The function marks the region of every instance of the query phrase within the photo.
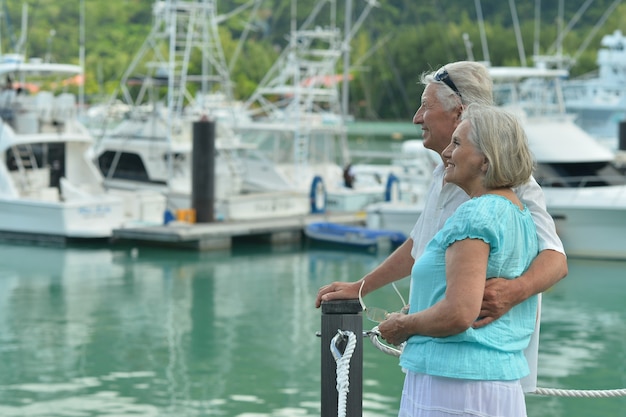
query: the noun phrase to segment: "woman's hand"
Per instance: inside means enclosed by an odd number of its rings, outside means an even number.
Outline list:
[[[407,328],[407,322],[410,318],[410,315],[399,313],[391,313],[386,319],[378,325],[378,329],[383,339],[387,342],[393,345],[398,346],[407,340],[411,335]]]

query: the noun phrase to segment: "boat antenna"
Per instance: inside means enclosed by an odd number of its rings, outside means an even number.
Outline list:
[[[247,22],[245,24],[244,29],[238,41],[234,52],[228,65],[228,69],[232,74],[234,67],[240,56],[244,43],[247,39],[250,32],[253,26],[252,22],[256,17],[261,4],[261,0],[253,0],[239,7],[231,12],[230,13],[218,16],[217,20],[218,24],[223,19],[228,18],[236,12],[237,13],[244,10],[252,5],[252,10]]]
[[[592,29],[590,33],[581,44],[573,58],[575,62],[585,50],[601,26],[603,26],[606,21],[613,12],[621,2],[621,0],[615,0],[610,6],[604,13],[598,22]]]
[[[79,80],[79,92],[78,96],[79,104],[78,113],[79,111],[79,116],[83,116],[85,102],[84,98],[85,94],[84,88],[85,78],[85,0],[80,0],[79,23],[79,64],[81,68],[81,75],[79,75],[83,78]]]
[[[580,7],[564,29],[563,30],[562,26],[564,19],[563,15],[564,11],[563,10],[564,6],[562,2],[564,0],[560,0],[559,5],[559,17],[558,24],[559,22],[558,34],[557,38],[548,50],[548,53],[552,53],[556,48],[558,54],[562,53],[562,44],[565,37],[579,20],[594,0],[586,0],[584,4]]]
[[[521,34],[520,26],[515,4],[515,0],[509,0],[509,3],[515,32],[519,55],[520,55],[520,63],[522,67],[526,67],[527,63],[524,49],[523,40]]]
[[[540,23],[541,9],[540,4],[541,6],[541,0],[535,0],[535,17],[534,34],[534,38],[533,55],[538,57],[540,50]]]
[[[341,96],[342,98],[342,107],[341,105],[342,118],[345,122],[347,118],[349,110],[349,87],[350,53],[350,42],[352,18],[352,0],[346,0],[345,21],[343,53],[344,62],[343,63],[343,69],[342,92]]]
[[[463,33],[462,37],[465,47],[468,61],[475,61],[472,49],[472,45],[473,46],[468,33]]]
[[[23,51],[24,46],[26,42],[27,31],[28,11],[28,6],[25,2],[22,7],[22,15],[21,30],[20,37],[17,42],[15,46],[15,53],[20,54],[25,54],[25,51]]]
[[[483,59],[486,63],[490,64],[490,59],[486,35],[484,20],[481,3],[480,0],[475,0],[475,6],[477,13],[477,18],[479,25],[479,29],[483,54]]]
[[[5,3],[0,1],[0,23],[2,23],[2,18],[4,18],[5,10]],[[2,31],[0,26],[0,55],[2,55],[2,41],[1,43],[2,37]]]

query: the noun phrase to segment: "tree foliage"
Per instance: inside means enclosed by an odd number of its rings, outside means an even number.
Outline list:
[[[519,65],[523,56],[531,66],[533,53],[555,54],[559,28],[565,28],[588,1],[582,0],[542,2],[540,12],[540,33],[535,31],[536,1],[515,1],[523,42],[523,54],[519,53],[509,1],[483,0],[476,2],[452,0],[379,0],[377,8],[373,9],[351,45],[352,81],[350,88],[350,110],[357,118],[380,119],[408,119],[418,106],[421,93],[419,78],[421,74],[448,62],[465,59],[472,55],[475,60],[484,60],[475,5],[480,4],[483,16],[490,62],[494,65]],[[115,89],[123,73],[147,37],[152,23],[152,0],[31,0],[28,4],[28,25],[24,53],[29,57],[38,57],[58,62],[79,63],[79,39],[80,3],[85,7],[86,95],[91,100],[103,99]],[[236,16],[224,21],[220,29],[224,50],[231,67],[236,98],[243,99],[249,97],[287,43],[287,37],[292,23],[301,24],[320,0],[263,0],[254,18]],[[602,36],[623,26],[626,15],[626,4],[617,8],[596,33],[593,28],[605,15],[614,0],[595,0],[561,41],[564,54],[577,55],[577,63],[570,69],[573,77],[596,69],[595,58]],[[15,52],[21,34],[22,2],[4,1],[0,17],[0,45],[3,53]],[[322,26],[335,17],[339,28],[343,29],[345,0],[337,2],[337,16],[320,12]],[[248,0],[221,0],[217,3],[218,13],[225,14],[245,4]],[[364,6],[364,0],[353,0],[353,20]],[[247,30],[249,35],[235,60],[238,39]],[[559,5],[563,5],[563,20],[559,19]],[[464,41],[464,35],[472,43],[470,48]]]

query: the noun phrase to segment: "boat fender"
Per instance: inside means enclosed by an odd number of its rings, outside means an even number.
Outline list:
[[[315,176],[312,181],[310,195],[311,213],[323,213],[326,208],[326,190],[322,178],[319,176]]]
[[[400,196],[399,181],[398,177],[392,173],[390,173],[387,179],[385,190],[385,201],[390,202],[400,201]]]

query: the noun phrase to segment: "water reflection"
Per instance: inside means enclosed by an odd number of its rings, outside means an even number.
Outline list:
[[[332,280],[356,280],[379,263],[385,255],[289,248],[252,247],[224,253],[200,253],[137,248],[50,248],[0,245],[3,256],[0,260],[0,415],[5,416],[256,416],[319,416],[320,345],[315,333],[320,327],[320,312],[312,307],[317,288]],[[570,276],[545,296],[540,358],[540,387],[609,389],[625,387],[626,318],[623,303],[626,284],[621,276],[625,263],[574,262],[570,267]],[[364,417],[396,416],[403,377],[396,358],[381,353],[367,343],[364,347]],[[621,415],[626,407],[623,399],[593,400],[530,398],[529,416],[560,416]],[[397,305],[397,296],[390,287],[367,296],[369,303],[382,307]],[[398,287],[406,294],[409,288],[406,279]],[[580,413],[593,407],[596,412]]]

